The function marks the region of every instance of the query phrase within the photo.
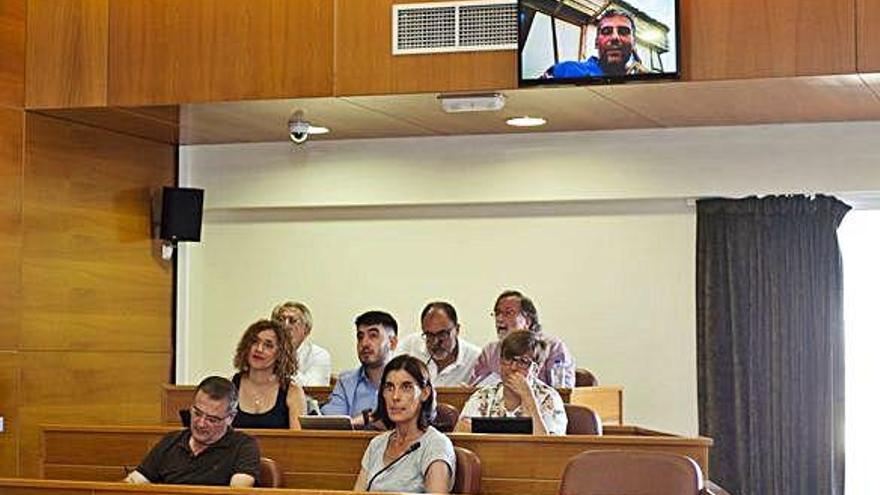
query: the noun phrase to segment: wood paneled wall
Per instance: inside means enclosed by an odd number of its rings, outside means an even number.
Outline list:
[[[0,476],[14,476],[17,471],[18,437],[18,355],[17,351],[20,327],[21,265],[21,211],[22,141],[24,126],[24,113],[22,109],[0,108],[0,194],[0,415],[5,417],[6,431],[0,434]]]
[[[852,0],[776,0],[768,2],[763,0],[682,0],[683,64],[685,77],[690,80],[704,80],[758,78],[850,73],[855,72],[855,6]]]
[[[391,13],[393,4],[419,3],[425,0],[338,0],[336,57],[337,61],[336,95],[357,95],[399,93],[471,91],[515,88],[517,84],[516,66],[516,52],[511,50],[444,54],[392,56],[391,51]]]
[[[295,96],[328,96],[332,94],[333,21],[334,0],[110,0],[110,104],[125,106],[185,102],[272,98]]]
[[[0,3],[0,105],[22,107],[24,100],[25,82],[24,73],[26,42],[26,0],[5,0]]]
[[[39,476],[40,446],[38,424],[71,421],[153,424],[160,420],[159,385],[169,379],[171,357],[172,265],[159,259],[157,247],[151,237],[151,190],[173,183],[176,166],[175,147],[15,109],[0,109],[0,173],[4,186],[0,195],[0,335],[0,413],[6,417],[7,432],[0,434],[0,476]]]
[[[860,73],[880,72],[880,3],[876,0],[856,0],[857,38],[857,68]]]
[[[107,102],[107,82],[108,0],[29,0],[27,15],[28,36],[27,51],[27,96],[27,108],[104,106]]]
[[[516,54],[513,50],[448,54],[391,56],[391,12],[393,4],[423,2],[428,0],[122,0],[28,0],[28,106],[33,108],[99,105],[132,106],[233,100],[430,92],[507,90],[516,87]],[[874,26],[880,21],[880,7],[873,0],[681,0],[682,64],[684,79],[697,81],[840,74],[880,70],[880,35]],[[22,15],[15,1],[5,3],[0,15],[13,20]],[[22,36],[14,29],[0,31],[0,36]],[[3,65],[20,63],[15,56]]]

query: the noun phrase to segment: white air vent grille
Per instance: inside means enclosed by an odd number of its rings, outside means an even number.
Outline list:
[[[392,53],[396,55],[430,53],[517,49],[516,11],[518,6],[514,0],[471,0],[454,2],[407,4],[393,5],[393,28]]]

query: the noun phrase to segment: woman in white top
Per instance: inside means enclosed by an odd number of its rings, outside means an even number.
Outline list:
[[[567,418],[562,400],[557,391],[540,381],[536,376],[539,359],[545,349],[545,343],[529,330],[517,330],[509,333],[501,343],[501,383],[480,388],[470,397],[461,412],[455,431],[471,432],[471,417],[531,417],[533,421],[533,435],[564,435],[567,427]]]
[[[424,363],[410,355],[401,355],[391,360],[384,368],[374,420],[380,421],[391,430],[374,437],[363,456],[361,469],[354,487],[354,491],[373,491],[419,493],[449,493],[453,487],[456,459],[451,440],[428,424],[435,412],[435,393],[431,385],[428,371]]]

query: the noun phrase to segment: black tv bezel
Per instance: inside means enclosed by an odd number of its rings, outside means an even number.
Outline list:
[[[520,46],[522,24],[520,20],[520,13],[524,0],[517,0],[516,18],[517,34],[517,73],[518,87],[523,88],[527,87],[569,85],[577,86],[623,84],[634,82],[667,81],[681,80],[681,60],[682,56],[680,19],[681,13],[681,0],[671,0],[674,4],[676,55],[675,53],[676,67],[676,72],[623,75],[625,76],[592,76],[573,78],[527,79],[522,78],[523,54],[524,45]]]

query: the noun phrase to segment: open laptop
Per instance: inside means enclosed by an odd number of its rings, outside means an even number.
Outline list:
[[[471,431],[474,433],[493,433],[516,434],[533,434],[533,422],[531,417],[471,417]]]
[[[300,427],[304,430],[353,430],[353,426],[350,417],[342,415],[316,416],[311,415],[309,416],[299,416]]]

